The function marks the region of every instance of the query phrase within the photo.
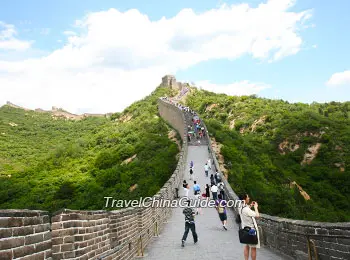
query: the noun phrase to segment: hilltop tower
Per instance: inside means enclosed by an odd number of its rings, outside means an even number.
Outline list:
[[[164,87],[168,87],[172,89],[178,89],[178,84],[177,84],[175,76],[171,75],[165,75],[162,79],[162,84]]]

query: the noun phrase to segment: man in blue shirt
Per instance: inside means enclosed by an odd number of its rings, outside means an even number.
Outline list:
[[[196,183],[198,182],[194,181],[194,187],[193,185],[194,195],[196,195],[200,194],[200,186]]]

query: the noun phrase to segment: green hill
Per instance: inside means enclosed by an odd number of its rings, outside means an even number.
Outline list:
[[[111,196],[117,199],[137,199],[141,196],[152,196],[163,186],[175,169],[177,162],[178,146],[167,137],[170,129],[162,119],[157,116],[157,98],[166,94],[170,95],[170,89],[164,88],[158,88],[149,96],[142,100],[131,105],[121,113],[115,113],[110,118],[98,117],[90,117],[80,120],[71,120],[55,117],[50,113],[27,111],[5,105],[0,108],[0,208],[6,209],[15,208],[40,209],[54,211],[61,208],[80,209],[102,209],[105,204],[104,196]],[[121,163],[128,158],[130,162]]]
[[[342,103],[333,102],[324,104],[314,103],[310,105],[300,103],[292,104],[285,101],[258,98],[254,95],[238,97],[212,93],[204,90],[191,92],[185,103],[198,112],[205,121],[209,132],[222,146],[221,150],[228,173],[228,179],[236,193],[248,192],[253,199],[259,202],[260,209],[263,213],[297,219],[335,222],[340,221],[350,221],[350,112],[350,102]],[[305,191],[304,198],[295,185],[290,185],[294,181]],[[309,200],[305,199],[307,195],[311,196]]]

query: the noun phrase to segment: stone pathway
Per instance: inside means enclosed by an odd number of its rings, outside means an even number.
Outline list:
[[[196,225],[196,229],[199,239],[198,243],[194,245],[191,230],[189,233],[184,248],[181,247],[181,240],[184,230],[184,216],[182,213],[183,208],[174,208],[172,216],[167,223],[158,238],[154,238],[146,250],[146,254],[145,259],[155,260],[168,259],[166,260],[178,259],[195,260],[232,259],[244,260],[243,251],[243,245],[239,243],[238,234],[238,227],[234,220],[234,214],[228,209],[228,231],[223,230],[221,223],[215,208],[202,208],[202,215],[195,216]],[[187,176],[185,178],[190,184],[191,189],[190,193],[193,197],[193,181],[189,181],[189,164],[192,159],[194,162],[194,170],[195,178],[200,185],[202,192],[206,184],[210,184],[209,178],[205,177],[204,170],[204,165],[208,157],[208,151],[207,146],[189,146],[188,150],[187,167],[186,172]],[[273,260],[292,259],[287,257],[279,255],[267,248],[263,248],[257,249],[257,259],[262,260]],[[180,196],[183,196],[184,192],[182,186],[180,188]]]

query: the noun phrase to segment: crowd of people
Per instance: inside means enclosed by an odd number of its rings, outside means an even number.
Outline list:
[[[209,176],[209,170],[212,170],[212,165],[210,157],[204,165],[204,175],[209,178],[211,184],[205,184],[205,189],[202,191],[201,187],[195,177],[194,164],[193,160],[190,162],[189,173],[189,180],[193,181],[192,189],[194,198],[198,200],[204,199],[215,201],[215,208],[224,230],[227,230],[227,203],[225,193],[225,185],[221,175],[217,170]],[[255,218],[260,217],[258,209],[258,203],[254,201],[250,203],[250,198],[248,194],[243,194],[238,198],[244,202],[240,207],[236,209],[238,213],[236,220],[240,227],[239,238],[241,243],[244,244],[244,259],[248,260],[250,255],[252,260],[256,260],[256,249],[260,247],[260,243],[258,227]],[[195,208],[191,207],[190,192],[191,188],[189,183],[185,180],[183,181],[184,197],[186,197],[187,206],[183,211],[185,218],[185,230],[181,242],[181,246],[184,247],[189,231],[191,229],[195,245],[198,241],[198,235],[196,231],[195,220],[195,216],[203,214],[200,206]],[[200,139],[206,136],[205,128],[201,125],[201,121],[197,115],[196,112],[187,107],[180,104],[167,97],[162,97],[161,99],[192,115],[192,125],[188,125],[188,134],[187,138],[189,142],[195,137],[200,145]],[[241,234],[248,234],[248,241],[247,236],[241,238]],[[247,231],[245,233],[240,231]],[[255,241],[251,243],[249,241]]]

